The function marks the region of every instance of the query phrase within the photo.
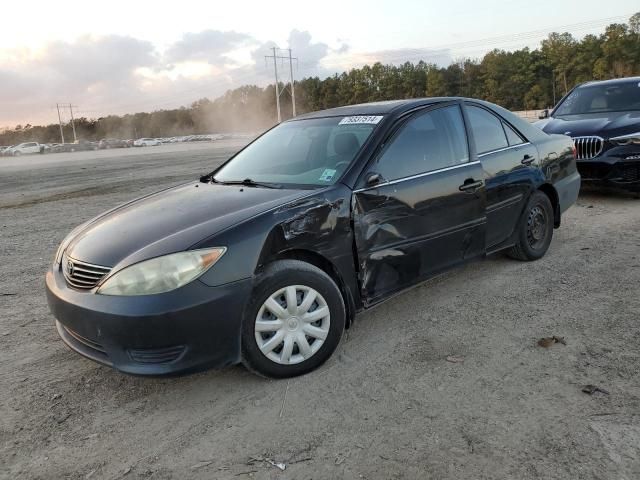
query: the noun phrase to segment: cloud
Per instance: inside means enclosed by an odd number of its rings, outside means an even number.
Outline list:
[[[294,29],[290,33],[288,41],[289,46],[295,53],[298,58],[303,59],[306,64],[311,65],[317,65],[329,52],[329,47],[326,43],[318,42],[314,43],[312,42],[310,33],[306,31],[302,32]]]
[[[396,65],[402,64],[408,61],[414,63],[421,61],[434,64],[442,67],[450,65],[453,61],[451,51],[447,49],[441,49],[437,50],[421,48],[415,49],[408,48],[368,52],[351,52],[347,46],[334,51],[334,54],[326,58],[322,63],[326,69],[331,70],[342,71],[373,64],[377,62]]]
[[[97,117],[112,113],[118,114],[178,107],[204,97],[215,98],[229,89],[246,84],[265,85],[274,80],[272,63],[265,65],[264,56],[272,53],[273,41],[261,41],[247,34],[231,31],[204,30],[185,34],[163,51],[150,42],[129,36],[113,35],[102,36],[86,35],[71,41],[53,41],[37,50],[22,49],[0,50],[0,127],[22,123],[49,123],[57,121],[56,102],[71,102],[78,106],[77,116]],[[362,53],[352,52],[345,41],[339,40],[335,48],[321,41],[314,41],[309,31],[291,30],[285,48],[290,48],[299,60],[293,75],[298,79],[309,76],[323,77],[369,63],[399,63],[421,60],[444,65],[452,61],[448,51],[410,49]],[[288,61],[278,62],[282,81],[288,81]],[[279,55],[287,55],[286,51],[280,50]]]
[[[165,53],[165,60],[170,63],[190,61],[205,61],[212,64],[216,64],[225,61],[225,54],[255,40],[249,35],[232,31],[225,32],[214,30],[207,30],[196,33],[187,33],[183,35],[182,39],[176,42],[169,47]]]

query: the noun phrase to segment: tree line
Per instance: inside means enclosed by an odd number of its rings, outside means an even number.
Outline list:
[[[484,99],[512,110],[532,110],[552,106],[575,85],[586,81],[640,75],[640,12],[632,16],[627,23],[610,24],[601,35],[587,35],[578,41],[569,33],[552,33],[535,49],[525,48],[513,51],[494,49],[479,59],[462,59],[444,67],[422,61],[393,66],[376,63],[325,78],[309,77],[296,82],[296,103],[299,113],[351,104],[383,100],[432,96],[462,96]],[[194,102],[189,107],[91,119],[83,117],[74,120],[78,138],[92,140],[108,137],[126,138],[155,137],[205,133],[219,133],[263,130],[275,123],[275,84],[264,87],[246,85],[229,91],[214,100],[204,98]],[[52,124],[45,126],[20,125],[0,132],[0,145],[16,144],[25,141],[56,142],[60,140],[59,125]],[[290,97],[282,95],[281,108],[285,119],[291,115]],[[65,138],[72,138],[71,124],[63,125]]]

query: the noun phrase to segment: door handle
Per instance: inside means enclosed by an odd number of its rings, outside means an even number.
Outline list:
[[[484,185],[484,183],[482,180],[476,181],[472,178],[471,179],[467,179],[463,184],[463,185],[458,186],[460,191],[469,192],[473,193]]]
[[[526,153],[521,161],[521,163],[524,165],[529,165],[534,162],[535,158],[532,156]]]

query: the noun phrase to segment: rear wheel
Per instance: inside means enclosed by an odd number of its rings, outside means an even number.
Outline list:
[[[552,205],[547,195],[540,191],[536,191],[530,198],[522,218],[518,227],[518,239],[516,244],[507,251],[508,256],[518,260],[527,261],[536,260],[543,257],[548,249],[552,239],[554,224],[554,214]]]
[[[308,373],[326,361],[337,347],[344,331],[346,315],[344,303],[339,288],[327,274],[315,266],[296,260],[275,261],[258,278],[249,304],[245,312],[242,330],[242,361],[249,369],[264,376],[275,378],[286,378]]]

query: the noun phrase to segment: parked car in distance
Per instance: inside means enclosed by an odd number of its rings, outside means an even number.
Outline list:
[[[155,138],[142,138],[135,140],[133,143],[134,146],[138,147],[153,146],[157,146],[162,144],[163,143],[159,140]]]
[[[544,119],[535,123],[545,132],[569,135],[573,138],[577,152],[577,167],[584,182],[616,187],[640,193],[640,77],[634,77],[584,83],[572,89]]]
[[[51,153],[74,152],[79,151],[83,151],[98,150],[99,146],[98,142],[89,141],[85,140],[80,140],[74,143],[56,144],[51,145],[50,150]]]
[[[12,147],[7,150],[7,154],[11,156],[18,156],[26,154],[44,153],[44,146],[36,142],[25,142]]]
[[[554,229],[560,226],[562,215],[576,200],[580,186],[571,138],[563,135],[549,135],[501,107],[483,101],[460,98],[428,98],[355,105],[303,115],[272,128],[207,176],[124,204],[76,228],[62,241],[46,279],[47,298],[60,336],[68,346],[84,356],[131,374],[169,374],[243,362],[250,370],[269,377],[288,377],[309,372],[329,358],[355,314],[454,266],[503,250],[515,259],[529,261],[541,258],[549,247]]]
[[[99,146],[98,142],[91,141],[87,140],[80,140],[72,144],[71,151],[81,151],[98,150]]]
[[[129,147],[129,146],[125,140],[110,138],[102,139],[98,142],[98,148],[101,149],[122,148]]]

